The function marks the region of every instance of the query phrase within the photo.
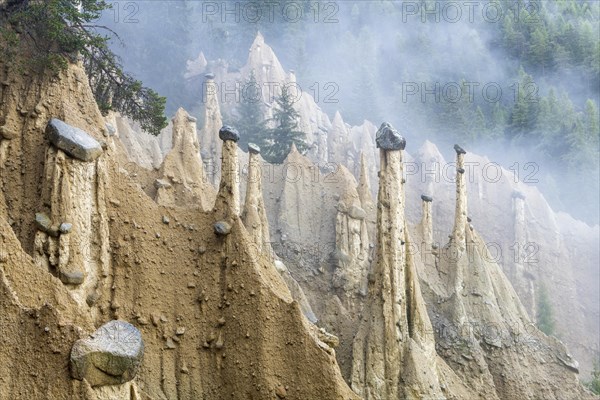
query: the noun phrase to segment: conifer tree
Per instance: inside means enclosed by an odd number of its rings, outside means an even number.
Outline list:
[[[236,119],[235,124],[242,133],[239,144],[242,149],[246,149],[248,143],[254,143],[266,149],[268,142],[264,112],[263,100],[261,88],[258,83],[253,69],[241,88],[240,103],[236,111]]]
[[[153,134],[157,134],[168,124],[164,115],[166,99],[158,95],[154,90],[144,87],[141,82],[124,72],[118,58],[108,47],[108,36],[99,34],[96,30],[102,28],[94,24],[104,10],[111,8],[107,2],[95,0],[53,0],[39,1],[21,0],[8,2],[0,16],[0,55],[3,59],[21,63],[16,67],[32,69],[37,73],[61,71],[80,57],[83,61],[93,93],[101,111],[116,110],[140,123],[142,128]],[[28,55],[28,57],[19,57],[19,53]]]
[[[553,335],[555,330],[553,313],[548,294],[545,286],[541,285],[538,292],[537,307],[537,325],[539,329],[547,335]]]
[[[291,148],[292,144],[295,144],[298,150],[303,154],[308,148],[305,141],[306,134],[299,130],[299,125],[298,120],[300,116],[294,107],[294,98],[289,86],[283,86],[281,94],[276,100],[275,107],[271,121],[275,126],[268,131],[268,137],[264,153],[264,159],[272,163],[282,163],[285,159]]]

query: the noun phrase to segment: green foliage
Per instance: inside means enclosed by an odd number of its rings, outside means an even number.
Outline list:
[[[597,395],[600,395],[600,362],[596,361],[595,360],[593,370],[591,374],[591,378],[589,382],[585,382],[585,386],[587,386],[590,391]]]
[[[267,137],[263,144],[264,150],[262,153],[265,160],[272,163],[283,163],[293,144],[295,144],[298,150],[303,153],[307,150],[307,146],[305,142],[305,133],[299,130],[298,123],[299,114],[294,108],[293,104],[295,99],[289,87],[283,85],[281,96],[276,99],[274,112],[271,121],[275,126],[267,131]]]
[[[241,101],[237,109],[237,116],[233,125],[237,127],[241,134],[239,145],[242,149],[246,149],[248,143],[253,143],[266,148],[266,121],[264,117],[263,102],[261,87],[258,84],[254,71],[252,71],[249,77],[242,86]]]
[[[543,332],[547,335],[553,335],[555,331],[554,320],[552,308],[546,288],[542,285],[540,285],[538,293],[537,304],[537,327]]]
[[[515,137],[519,137],[532,131],[536,122],[538,114],[538,105],[539,99],[536,92],[537,87],[532,78],[522,67],[519,71],[519,81],[515,88],[515,102],[511,111],[510,120],[510,136]]]
[[[460,93],[456,94],[448,94],[446,101],[442,101],[442,111],[439,115],[440,130],[447,126],[451,126],[456,130],[455,138],[462,143],[471,143],[476,139],[485,134],[486,124],[482,109],[474,103],[469,90],[464,79],[460,83]]]
[[[560,67],[575,66],[584,66],[586,72],[598,82],[597,74],[599,67],[599,58],[600,47],[598,43],[599,4],[597,2],[570,0],[549,2],[545,1],[528,2],[509,0],[501,0],[503,10],[509,10],[505,15],[502,25],[502,45],[513,57],[517,58],[530,68],[538,70],[543,74],[548,70],[554,70]]]
[[[568,151],[563,157],[571,168],[577,168],[581,165],[592,165],[597,162],[597,158],[596,154],[598,147],[598,108],[592,100],[586,101],[586,109],[584,115],[577,115],[574,119],[572,128],[566,137],[566,141],[568,145]]]
[[[124,72],[119,60],[107,46],[108,36],[97,34],[96,29],[101,27],[91,24],[99,18],[102,12],[110,7],[105,1],[91,0],[48,0],[44,1],[22,0],[9,3],[3,15],[7,20],[0,31],[0,53],[7,59],[16,60],[19,52],[25,56],[19,58],[26,60],[26,65],[20,66],[32,68],[39,72],[46,70],[57,72],[66,68],[70,62],[74,62],[81,57],[90,81],[91,88],[101,111],[116,110],[140,123],[142,128],[153,134],[157,134],[167,125],[164,110],[166,100],[151,89],[143,87],[142,83]]]

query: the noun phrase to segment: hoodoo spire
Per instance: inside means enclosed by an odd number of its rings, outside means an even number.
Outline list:
[[[258,253],[265,253],[269,260],[273,262],[272,251],[269,244],[270,238],[269,227],[263,198],[262,191],[262,176],[261,165],[263,160],[260,154],[260,147],[252,143],[248,144],[249,157],[249,161],[247,185],[245,200],[242,215],[242,220],[247,230],[250,234],[257,247]]]
[[[203,87],[203,97],[205,109],[204,116],[204,125],[200,133],[200,140],[203,156],[203,161],[206,165],[207,175],[212,184],[216,186],[218,184],[220,176],[220,171],[218,171],[219,163],[221,156],[221,145],[218,140],[218,132],[223,123],[219,103],[218,94],[219,92],[218,87],[214,80],[215,76],[212,72],[205,75],[205,81]]]
[[[240,215],[239,169],[238,167],[237,142],[240,137],[238,132],[235,128],[228,126],[223,126],[219,131],[219,138],[223,141],[222,152],[221,177],[219,189],[215,205],[215,209],[222,214],[221,218],[232,218]]]
[[[422,205],[422,218],[421,223],[422,235],[423,239],[421,253],[425,256],[423,260],[426,263],[431,261],[431,257],[433,249],[433,228],[432,211],[432,207],[433,197],[426,195],[421,195]]]
[[[467,217],[467,200],[466,181],[464,165],[464,158],[466,151],[460,146],[457,143],[454,147],[456,154],[456,197],[455,220],[452,236],[452,238],[461,250],[466,247],[465,230],[468,224]]]
[[[421,294],[415,266],[411,257],[407,254],[408,236],[406,232],[402,151],[406,145],[405,139],[389,123],[383,123],[376,135],[377,146],[380,150],[380,173],[377,216],[377,255],[369,285],[368,299],[363,312],[364,317],[354,342],[351,384],[353,389],[366,400],[393,400],[407,398],[443,398],[437,376],[435,346],[430,323]],[[420,365],[422,360],[427,360],[428,366]]]
[[[373,205],[373,199],[371,193],[368,171],[368,167],[366,158],[364,153],[361,151],[360,164],[360,172],[358,188],[357,188],[359,196],[362,206],[366,209]]]

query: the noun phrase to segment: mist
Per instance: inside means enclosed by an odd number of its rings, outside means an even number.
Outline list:
[[[546,140],[557,143],[540,147],[540,123],[516,130],[511,119],[520,96],[535,109],[550,91],[572,105],[574,118],[583,115],[587,99],[594,100],[597,119],[599,99],[598,75],[581,63],[567,62],[556,56],[552,66],[536,65],[509,52],[503,38],[508,19],[515,24],[534,26],[559,19],[574,19],[573,14],[541,2],[421,2],[413,1],[331,2],[283,2],[138,1],[115,2],[99,21],[118,34],[121,40],[113,40],[113,50],[121,56],[125,69],[167,98],[167,112],[170,117],[180,105],[202,118],[202,75],[185,79],[187,60],[195,60],[202,51],[207,60],[223,60],[233,72],[245,64],[249,47],[260,30],[286,70],[294,70],[301,89],[314,97],[318,105],[331,117],[340,110],[345,122],[357,126],[367,119],[377,125],[385,120],[398,127],[408,140],[408,151],[415,150],[426,140],[434,141],[442,151],[458,143],[509,168],[533,162],[537,167],[536,178],[526,183],[538,185],[554,209],[568,212],[590,224],[598,224],[598,132],[586,132],[594,148],[593,160],[579,163],[565,160],[579,157],[575,150],[569,153],[570,126]],[[580,18],[598,37],[599,8],[592,2],[582,2],[587,7]],[[583,185],[588,188],[583,196],[574,190]],[[547,148],[557,149],[553,155]],[[523,73],[530,77],[524,82]]]

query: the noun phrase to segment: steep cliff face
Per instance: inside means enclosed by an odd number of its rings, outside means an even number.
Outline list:
[[[429,205],[432,220],[430,253],[422,261],[439,267],[440,249],[450,231],[465,236],[462,221],[472,219],[472,224],[480,230],[486,244],[501,250],[492,257],[502,268],[521,299],[530,317],[535,320],[539,289],[543,287],[557,296],[550,296],[558,334],[565,340],[587,373],[598,350],[598,329],[600,317],[594,279],[598,274],[599,253],[593,239],[598,237],[598,227],[588,227],[554,213],[537,190],[522,183],[529,170],[507,171],[485,158],[470,153],[464,155],[464,172],[461,179],[471,187],[464,200],[470,203],[469,214],[461,214],[461,223],[455,224],[453,207],[463,207],[455,202],[455,167],[448,163],[432,143],[426,142],[413,159],[405,153],[407,188],[406,214],[409,221],[416,224],[421,219],[422,204],[418,196],[422,193],[432,196],[437,200]],[[338,261],[328,256],[334,250],[335,234],[326,224],[317,224],[305,220],[300,211],[306,202],[323,203],[313,208],[322,221],[337,220],[336,203],[343,194],[343,190],[328,191],[329,185],[304,184],[301,188],[296,182],[285,182],[281,172],[294,173],[293,167],[282,170],[275,166],[271,175],[275,181],[265,184],[265,196],[275,248],[304,289],[322,323],[330,328],[342,325],[339,321],[349,317],[338,296],[324,296],[336,307],[318,306],[325,288],[325,275],[333,274],[332,267]],[[318,108],[315,99],[304,91],[296,106],[301,114],[301,124],[306,124],[309,142],[313,145],[306,157],[314,163],[303,177],[315,177],[315,168],[335,170],[342,164],[359,177],[360,171],[359,155],[363,152],[368,166],[368,177],[375,183],[379,159],[375,152],[374,141],[375,127],[367,121],[360,126],[348,127],[341,116],[335,116],[333,125]],[[295,83],[295,73],[286,74],[261,35],[252,47],[247,65],[239,74],[216,74],[223,79],[242,79],[251,69],[263,68],[270,73],[271,85]],[[441,285],[440,276],[425,273],[418,269],[425,286],[435,287]],[[337,355],[345,376],[349,376],[342,357],[344,339]],[[316,247],[315,242],[321,243],[320,257],[304,256]],[[288,218],[298,217],[298,224],[291,228],[287,224]],[[282,199],[286,199],[287,208],[279,219]],[[512,199],[514,191],[522,193],[525,199]],[[269,48],[262,62],[259,49]],[[343,319],[331,317],[329,313],[343,315]],[[354,333],[336,331],[341,337]]]
[[[39,267],[58,276],[60,280],[72,289],[74,297],[83,308],[93,304],[99,286],[105,286],[110,267],[109,252],[109,225],[106,213],[106,194],[108,182],[105,160],[101,157],[96,160],[88,162],[75,159],[59,149],[49,146],[46,153],[42,197],[45,201],[45,207],[36,216],[38,227],[35,237],[34,260]]]
[[[1,66],[1,91],[0,124],[3,128],[0,149],[0,182],[3,188],[0,204],[0,302],[4,340],[0,348],[0,399],[187,399],[310,398],[357,399],[342,379],[327,337],[307,321],[272,262],[257,252],[239,216],[239,179],[237,175],[237,145],[228,139],[223,145],[223,176],[213,212],[203,213],[196,207],[167,207],[155,203],[122,165],[127,162],[120,145],[104,129],[104,121],[96,107],[84,73],[77,65],[55,76],[24,77]],[[72,380],[67,365],[72,344],[112,318],[131,321],[141,332],[147,349],[140,371],[131,383],[110,387],[92,387],[84,381]],[[77,160],[50,145],[43,133],[50,117],[58,117],[107,145],[95,161]],[[175,117],[173,142],[179,157],[167,157],[161,171],[177,169],[183,178],[190,178],[189,169],[178,170],[178,165],[200,161],[191,135],[193,122],[182,112]],[[58,266],[66,271],[81,267],[86,273],[80,286],[58,280],[52,273],[51,259],[56,247],[43,235],[37,235],[39,226],[54,241],[55,223],[70,222],[71,230],[58,236]],[[45,211],[52,224],[36,223],[36,212]],[[227,222],[229,229],[216,228],[218,222]],[[102,285],[94,284],[94,268]],[[71,240],[63,245],[63,235],[69,235]],[[102,264],[109,253],[108,264]]]
[[[348,157],[347,150],[349,143],[349,128],[344,122],[340,113],[336,112],[332,122],[332,125],[328,134],[328,162],[335,163],[342,165],[347,165],[349,160],[346,158]]]
[[[363,274],[355,259],[338,257],[341,253],[337,251],[336,236],[347,251],[349,243],[341,238],[350,238],[356,245],[361,235],[347,229],[347,224],[362,226],[363,221],[349,217],[343,198],[355,199],[346,203],[357,205],[356,211],[362,206],[356,200],[356,181],[346,169],[322,170],[293,147],[283,165],[263,165],[263,192],[271,233],[271,241],[274,251],[285,264],[290,274],[301,286],[314,312],[314,320],[319,320],[319,325],[339,338],[336,356],[345,378],[349,379],[351,367],[351,348],[362,303],[359,287]],[[341,287],[347,284],[358,290],[346,295]],[[345,212],[338,215],[338,206],[341,201]],[[373,216],[368,216],[366,221],[372,221]],[[357,246],[363,248],[364,242]],[[336,228],[338,219],[341,224]],[[338,263],[343,259],[343,266]]]
[[[553,212],[541,193],[534,187],[524,184],[523,165],[520,170],[508,171],[488,159],[468,152],[464,157],[465,172],[462,176],[469,188],[465,199],[469,204],[467,217],[480,234],[484,244],[491,254],[490,259],[498,264],[516,291],[530,319],[536,321],[540,287],[552,294],[549,298],[556,328],[556,334],[563,339],[575,357],[581,364],[583,374],[587,375],[598,353],[600,317],[597,289],[592,288],[599,273],[600,254],[595,241],[599,234],[598,226],[590,227],[562,213]],[[449,231],[454,230],[455,222],[452,209],[456,204],[455,166],[445,159],[434,144],[426,142],[417,152],[407,177],[408,192],[413,199],[407,202],[407,214],[410,220],[417,221],[421,218],[418,196],[421,192],[434,197],[432,208],[434,245],[441,247],[445,242]]]
[[[501,248],[501,257],[495,257],[522,300],[530,317],[535,320],[540,287],[554,294],[550,300],[555,316],[557,334],[564,339],[582,364],[582,371],[587,375],[600,347],[599,341],[600,311],[596,288],[590,284],[598,274],[600,254],[593,239],[598,237],[599,227],[588,227],[575,221],[560,225],[567,219],[552,211],[543,197],[535,188],[525,185],[522,180],[535,181],[535,173],[528,165],[518,165],[515,170],[507,171],[488,159],[472,154],[466,154],[464,180],[470,184],[469,200],[471,217],[487,243]],[[311,147],[306,156],[319,166],[334,169],[341,163],[358,177],[360,151],[365,155],[369,168],[369,178],[375,183],[379,159],[375,152],[374,139],[375,127],[366,120],[362,126],[347,127],[341,116],[335,116],[335,127],[317,105],[318,101],[305,89],[295,105],[301,115],[300,124]],[[453,229],[454,169],[433,144],[427,142],[415,154],[415,160],[407,160],[406,168],[408,201],[406,211],[408,221],[417,224],[421,215],[421,203],[417,197],[422,193],[433,195],[436,199],[431,211],[436,223],[433,227],[433,240],[437,246],[444,243],[448,233]],[[295,73],[287,73],[262,35],[258,35],[250,50],[248,61],[240,73],[217,73],[218,79],[229,82],[230,88],[236,80],[243,80],[253,68],[262,73],[262,86],[266,83],[276,90],[264,100],[271,105],[278,86],[295,82]],[[295,245],[305,248],[314,247],[314,236],[320,237],[321,243],[331,243],[336,239],[328,229],[318,229],[303,237],[296,237]],[[330,208],[330,202],[325,200],[323,218],[331,220],[338,211]],[[514,191],[523,192],[523,214],[520,214],[520,200],[511,198]],[[279,245],[278,220],[271,218],[271,223],[276,225],[273,235]],[[266,199],[269,208],[278,206],[276,202],[271,203],[268,195]],[[263,96],[269,93],[268,87],[263,87]]]
[[[342,179],[349,184],[337,204],[336,229],[336,258],[337,264],[333,279],[333,286],[341,291],[339,296],[346,299],[347,308],[360,309],[360,303],[354,304],[352,299],[357,296],[365,296],[367,287],[367,275],[370,263],[370,244],[368,233],[367,213],[362,207],[362,203],[356,188],[357,184],[353,176],[343,165],[341,169]]]
[[[269,103],[273,102],[273,96],[278,96],[282,93],[279,84],[288,80],[288,77],[278,58],[275,54],[272,48],[265,43],[264,37],[259,31],[250,48],[246,65],[240,71],[243,76],[248,77],[253,70],[256,75],[257,82],[262,86],[269,83],[273,86],[271,91],[263,90],[262,93],[264,102]],[[279,85],[274,85],[276,83]]]
[[[262,190],[262,168],[264,161],[260,155],[260,150],[256,145],[252,145],[249,149],[250,156],[249,160],[247,182],[245,200],[242,215],[242,220],[247,230],[255,243],[258,253],[264,253],[267,258],[274,262],[270,241],[270,237],[269,228]]]
[[[254,243],[257,253],[263,255],[266,260],[273,263],[289,289],[293,299],[297,301],[303,313],[311,323],[316,323],[317,319],[307,298],[302,288],[294,278],[288,269],[275,253],[272,248],[267,215],[263,198],[262,180],[264,161],[260,155],[260,148],[252,143],[249,147],[249,162],[245,200],[241,218]]]
[[[598,277],[597,230],[551,210],[536,190],[501,179],[492,186],[483,177],[471,179],[469,162],[490,162],[459,151],[456,169],[463,169],[452,183],[413,179],[415,163],[445,162],[435,147],[427,143],[414,160],[395,146],[379,141],[380,159],[373,160],[375,131],[367,121],[360,127],[348,127],[336,116],[340,140],[329,140],[323,132],[330,120],[307,99],[302,120],[319,132],[309,157],[319,157],[319,166],[293,148],[283,165],[261,165],[260,155],[240,152],[232,130],[221,131],[219,105],[215,95],[207,111],[214,117],[208,130],[211,156],[218,152],[219,194],[205,181],[194,119],[180,109],[160,141],[169,152],[159,171],[132,169],[129,155],[136,132],[121,137],[118,121],[115,137],[96,108],[83,71],[76,65],[56,76],[25,76],[0,66],[0,310],[4,340],[0,346],[0,399],[250,399],[357,399],[342,377],[364,398],[537,399],[592,398],[578,386],[576,363],[560,342],[535,330],[527,313],[534,315],[539,282],[558,292],[553,303],[560,323],[575,322],[565,337],[574,342],[596,327],[598,294],[590,275]],[[70,379],[68,360],[71,345],[110,319],[125,319],[139,328],[146,344],[146,357],[136,378],[127,384],[103,388]],[[52,116],[83,130],[103,148],[93,159],[81,159],[43,134]],[[502,271],[485,237],[497,235],[492,229],[510,232],[510,241],[543,244],[535,265],[529,254],[515,261],[500,260],[516,291]],[[369,189],[379,162],[381,171],[377,210]],[[578,351],[590,353],[597,338],[591,337]],[[329,148],[341,164],[324,165]],[[405,217],[405,211],[422,222],[414,230]],[[452,232],[449,244],[442,249],[437,244],[446,232]],[[145,186],[159,177],[157,196]],[[248,164],[248,183],[239,179]],[[292,72],[283,76],[289,82],[296,80]],[[265,57],[275,69],[274,54]]]
[[[138,222],[138,229],[129,224],[121,224],[115,231],[118,262],[124,267],[115,276],[115,290],[111,305],[118,317],[136,321],[146,340],[146,359],[139,378],[142,390],[153,398],[170,398],[193,399],[200,397],[215,398],[268,398],[283,392],[290,398],[317,398],[322,391],[329,398],[353,398],[334,369],[323,374],[334,380],[320,386],[318,375],[304,376],[301,358],[316,364],[332,362],[333,357],[318,345],[317,334],[311,330],[272,263],[260,256],[242,224],[230,189],[234,187],[235,175],[224,173],[214,213],[204,214],[188,211],[177,212],[145,202],[135,194],[136,187],[122,187],[122,196],[137,199],[128,214]],[[223,171],[229,171],[236,162],[235,142],[227,141],[223,153]],[[177,268],[170,269],[158,262],[178,253]],[[213,225],[225,221],[231,229],[225,234],[214,234]],[[161,233],[161,237],[145,241],[141,230]],[[161,214],[169,215],[170,223],[166,226],[160,218]],[[147,218],[134,210],[144,208]],[[292,369],[287,373],[284,362]],[[320,361],[314,358],[325,357]]]
[[[362,172],[361,170],[363,163],[365,166],[365,172],[371,181],[375,181],[377,177],[377,171],[379,159],[376,151],[375,142],[375,134],[378,128],[369,121],[364,121],[362,125],[358,126],[352,126],[350,132],[352,148],[348,149],[351,155],[352,163],[349,168],[356,176],[360,176]]]
[[[467,196],[464,175],[464,150],[455,146],[457,155],[456,166],[456,210],[454,226],[449,243],[442,249],[437,264],[425,263],[425,275],[439,277],[440,286],[429,285],[435,293],[429,300],[438,304],[429,310],[434,323],[439,352],[458,375],[478,393],[485,393],[486,398],[535,398],[539,396],[550,399],[573,398],[593,398],[582,389],[574,372],[576,363],[559,341],[543,334],[533,326],[515,291],[493,258],[492,253],[467,219]],[[422,242],[428,243],[428,218],[426,214],[420,227],[423,234]],[[556,384],[548,384],[549,376]],[[425,206],[425,214],[429,211]]]
[[[132,127],[128,120],[115,113],[111,113],[105,118],[107,121],[107,129],[111,134],[114,129],[114,135],[119,138],[127,153],[128,160],[146,169],[158,169],[162,163],[163,157],[159,142],[157,138],[141,131],[140,126]]]
[[[166,156],[162,164],[158,176],[161,178],[155,181],[156,193],[156,200],[159,204],[167,206],[200,206],[200,210],[207,211],[212,209],[216,195],[214,188],[208,180],[200,154],[200,147],[196,131],[196,119],[192,117],[184,110],[180,108],[172,120],[172,136],[173,144],[172,148]]]
[[[97,305],[103,291],[109,291],[111,264],[109,253],[108,206],[111,178],[108,172],[110,162],[107,153],[115,147],[94,102],[83,69],[76,65],[58,74],[34,74],[15,70],[2,64],[0,68],[1,88],[0,124],[3,132],[0,145],[0,180],[2,187],[0,199],[1,253],[0,274],[2,278],[0,297],[3,319],[2,327],[4,340],[0,349],[2,372],[0,399],[42,399],[75,398],[102,400],[112,398],[82,382],[71,380],[68,363],[71,344],[90,331],[102,313]],[[93,155],[47,134],[46,126],[52,117],[66,121],[71,129],[84,128],[87,143],[104,142],[104,150],[100,156],[96,147]],[[134,398],[135,383],[113,389],[122,392],[124,398]]]
[[[362,321],[354,342],[353,355],[352,388],[365,399],[396,399],[403,398],[416,399],[425,397],[444,398],[437,371],[435,346],[431,326],[421,294],[415,266],[406,253],[407,235],[404,216],[404,197],[402,165],[402,151],[405,145],[404,139],[389,125],[384,124],[377,133],[381,159],[377,220],[377,253]]]

